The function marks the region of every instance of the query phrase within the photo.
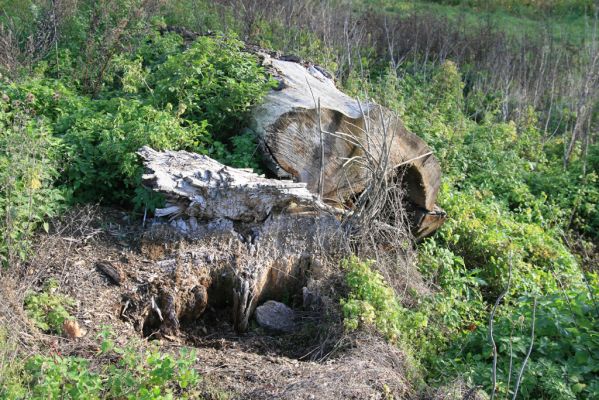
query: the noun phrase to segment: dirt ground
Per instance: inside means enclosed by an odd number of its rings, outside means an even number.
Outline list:
[[[375,336],[363,333],[352,336],[345,335],[333,300],[332,313],[325,319],[312,313],[299,311],[302,329],[294,334],[272,335],[251,322],[249,331],[242,335],[235,332],[226,309],[208,308],[201,320],[181,325],[180,330],[172,335],[156,335],[143,329],[143,322],[128,316],[135,315],[133,302],[127,303],[132,290],[147,283],[158,263],[169,257],[169,246],[177,247],[176,241],[164,246],[165,251],[153,254],[142,244],[143,231],[142,220],[133,221],[127,213],[84,206],[73,211],[54,223],[49,233],[37,236],[33,259],[2,279],[1,287],[3,300],[0,305],[0,322],[18,332],[20,345],[30,353],[53,351],[63,354],[92,357],[98,347],[98,335],[104,326],[110,326],[121,346],[133,338],[146,338],[140,343],[157,342],[167,352],[185,346],[197,348],[197,370],[204,376],[205,398],[259,399],[396,399],[417,397],[406,376],[409,369],[404,353]],[[72,339],[42,333],[28,321],[23,310],[24,293],[40,289],[50,277],[59,281],[59,290],[76,300],[74,315],[85,333],[82,338]],[[97,266],[102,263],[116,266],[120,275],[119,285]]]

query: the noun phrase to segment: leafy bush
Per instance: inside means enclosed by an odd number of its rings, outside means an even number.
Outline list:
[[[259,65],[256,57],[243,51],[243,43],[233,39],[222,37],[200,37],[187,49],[181,53],[168,56],[165,62],[157,67],[147,80],[153,91],[154,103],[159,106],[173,105],[183,117],[190,120],[199,121],[207,120],[214,136],[221,138],[237,132],[246,118],[251,107],[256,104],[274,83],[268,79],[263,69]]]
[[[495,339],[499,343],[500,361],[498,372],[501,394],[507,391],[509,378],[512,391],[519,365],[514,364],[512,374],[508,379],[510,336],[516,359],[521,361],[526,350],[531,316],[531,295],[538,298],[536,344],[519,393],[522,398],[592,398],[596,390],[593,351],[596,321],[589,295],[576,259],[561,240],[561,231],[575,201],[575,195],[583,190],[593,200],[592,185],[582,184],[575,177],[577,165],[564,174],[559,158],[554,158],[539,146],[541,134],[536,126],[536,118],[533,112],[517,123],[495,121],[492,112],[477,123],[462,116],[446,104],[458,104],[462,93],[454,92],[455,101],[431,96],[440,81],[443,87],[457,87],[455,73],[435,72],[429,85],[423,76],[407,79],[400,87],[408,126],[424,135],[426,140],[433,145],[446,173],[438,202],[448,213],[449,219],[436,236],[420,245],[420,270],[441,290],[427,299],[421,299],[419,307],[428,317],[428,328],[424,332],[426,339],[418,349],[427,368],[429,382],[445,382],[453,376],[467,376],[472,383],[490,390],[492,359],[487,333],[488,317],[492,304],[507,284],[508,272],[512,265],[512,277],[509,293],[499,311],[495,325]],[[567,355],[585,350],[590,358],[571,362],[556,351],[562,347]],[[589,342],[588,348],[577,350],[578,340],[571,336],[574,331]],[[550,182],[563,186],[558,190],[543,190],[539,182]],[[581,212],[592,209],[581,204]],[[554,354],[549,354],[548,347],[556,349]]]
[[[52,131],[44,119],[36,117],[31,105],[37,100],[31,92],[23,100],[13,99],[2,89],[0,105],[0,268],[25,258],[29,252],[31,234],[48,218],[58,214],[63,197],[61,191],[52,187],[53,180],[57,177],[57,140],[51,136]]]
[[[62,333],[63,329],[63,322],[73,319],[70,312],[75,303],[73,299],[57,292],[58,288],[58,282],[52,279],[47,282],[40,293],[29,293],[25,299],[25,309],[29,318],[33,321],[38,328],[47,332]]]
[[[360,261],[356,256],[342,261],[341,267],[346,271],[346,282],[350,290],[347,298],[341,300],[344,317],[344,325],[350,331],[355,330],[362,326],[370,326],[375,328],[389,340],[393,342],[401,341],[406,344],[408,338],[414,337],[416,331],[426,326],[427,320],[424,314],[410,312],[400,304],[393,290],[384,280],[381,274],[371,268],[373,261]]]
[[[127,204],[136,190],[141,188],[141,177],[143,170],[136,151],[146,144],[157,150],[178,149],[186,149],[204,153],[211,139],[206,130],[206,124],[184,123],[181,118],[167,111],[159,111],[153,107],[131,99],[116,98],[111,100],[97,100],[71,114],[72,123],[61,137],[68,151],[67,168],[62,178],[78,200],[96,202],[100,200],[108,203]]]
[[[529,363],[524,373],[520,391],[521,397],[531,399],[599,399],[599,311],[595,300],[599,294],[596,275],[588,290],[575,289],[538,297],[536,309],[534,341]],[[530,345],[533,299],[529,297],[518,298],[516,308],[502,310],[500,317],[495,321],[494,336],[498,346],[498,394],[502,396],[513,390],[517,375]],[[487,327],[482,326],[473,333],[455,342],[446,357],[436,360],[436,367],[444,372],[453,371],[470,379],[472,383],[483,386],[490,393],[492,356]]]
[[[409,310],[402,306],[394,291],[385,281],[382,275],[372,268],[374,261],[362,261],[353,256],[347,259],[342,260],[341,266],[345,273],[345,280],[349,288],[349,292],[346,298],[341,299],[345,329],[352,332],[360,328],[368,328],[373,329],[381,334],[390,342],[398,346],[408,358],[406,374],[411,380],[421,385],[422,381],[422,371],[420,367],[422,356],[418,351],[423,351],[426,345],[424,333],[427,327],[428,319],[426,313],[415,310]]]
[[[230,141],[233,147],[231,151],[225,152],[220,161],[233,167],[240,168],[251,168],[256,172],[261,172],[261,167],[259,161],[258,145],[256,142],[256,136],[252,131],[246,130],[246,131],[238,135],[231,137]]]
[[[488,282],[481,278],[481,269],[467,267],[465,260],[431,238],[420,245],[418,257],[419,268],[426,279],[440,289],[431,296],[420,299],[419,309],[426,313],[430,319],[426,332],[427,339],[422,341],[427,347],[422,354],[423,359],[433,358],[455,338],[474,329],[487,317],[487,305],[483,298],[483,291]]]
[[[0,326],[0,398],[4,399],[8,398],[8,394],[11,393],[13,398],[23,398],[25,394],[20,375],[20,367],[18,362],[15,361],[18,359],[18,350],[14,338],[9,335],[7,328],[3,326]]]
[[[195,361],[195,352],[182,348],[178,356],[162,353],[155,346],[144,350],[141,344],[132,342],[121,348],[115,345],[109,332],[105,329],[101,336],[100,350],[94,361],[74,356],[46,355],[37,354],[27,359],[16,359],[13,365],[13,371],[19,371],[19,379],[13,379],[7,385],[0,385],[0,397],[14,399],[92,399],[109,398],[157,400],[178,398],[187,399],[199,398],[198,385],[202,379],[193,368]]]
[[[209,155],[233,166],[258,168],[254,139],[249,134],[236,134],[249,110],[268,90],[270,83],[255,57],[242,51],[242,43],[232,39],[201,37],[185,51],[182,46],[182,38],[175,34],[160,35],[156,32],[149,34],[147,42],[130,55],[124,53],[113,59],[105,75],[105,84],[100,98],[94,99],[77,93],[61,80],[43,78],[49,72],[45,63],[39,64],[35,75],[22,81],[2,84],[3,92],[16,101],[26,102],[32,113],[42,116],[48,132],[46,137],[62,149],[62,175],[54,174],[58,185],[77,201],[154,207],[160,203],[160,197],[149,193],[141,187],[142,166],[136,152],[141,146],[148,145],[158,150],[188,150]],[[230,141],[230,149],[214,139],[214,132],[223,137],[233,135]],[[53,169],[45,169],[50,175]],[[48,147],[40,140],[40,145]]]

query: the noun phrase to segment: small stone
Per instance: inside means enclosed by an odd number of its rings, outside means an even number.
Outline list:
[[[290,333],[296,330],[295,315],[294,311],[284,304],[273,300],[269,300],[256,309],[255,316],[257,323],[262,327],[270,331],[286,333]]]

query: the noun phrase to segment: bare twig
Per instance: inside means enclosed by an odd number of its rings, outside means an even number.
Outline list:
[[[512,400],[516,400],[519,389],[524,372],[532,351],[534,343],[534,339],[536,315],[537,300],[535,296],[533,303],[532,325],[531,332],[531,340],[529,348],[526,356],[524,360],[517,379],[513,395]]]
[[[494,339],[493,331],[494,325],[494,318],[498,307],[503,298],[506,296],[509,291],[512,275],[512,255],[510,251],[509,258],[509,272],[508,281],[505,290],[500,294],[495,303],[489,319],[489,336],[493,351],[492,379],[492,387],[491,400],[493,400],[495,396],[497,385],[497,360],[498,356],[496,343]]]

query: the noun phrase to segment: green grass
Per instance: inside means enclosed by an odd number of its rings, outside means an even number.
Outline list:
[[[576,14],[554,15],[544,15],[529,8],[515,10],[501,7],[494,7],[474,6],[462,4],[455,5],[441,4],[430,1],[417,1],[387,0],[384,7],[388,12],[401,14],[426,12],[458,22],[464,25],[464,29],[479,25],[485,21],[489,21],[500,30],[511,36],[536,35],[540,32],[547,31],[552,38],[562,43],[579,44],[587,40],[592,29],[593,19],[587,15]]]

